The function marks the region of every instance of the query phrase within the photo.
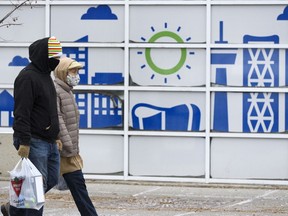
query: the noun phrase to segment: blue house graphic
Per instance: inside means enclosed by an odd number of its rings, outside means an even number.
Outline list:
[[[0,94],[0,102],[1,100],[0,107],[0,126],[7,126],[11,127],[13,123],[14,117],[13,118],[14,101],[13,97],[7,90],[3,90]]]

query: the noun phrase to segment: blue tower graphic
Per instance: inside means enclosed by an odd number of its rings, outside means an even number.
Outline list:
[[[13,97],[7,90],[3,90],[0,94],[0,102],[1,100],[0,107],[0,126],[7,126],[11,127],[13,124],[14,117],[13,116],[14,102]]]
[[[215,52],[216,51],[214,48],[214,53],[212,49],[211,58],[211,64],[217,66],[216,69],[216,83],[222,85],[227,85],[227,66],[235,64],[236,57],[236,53],[235,53],[237,49],[228,49],[222,50]],[[214,110],[213,129],[217,131],[229,132],[228,115],[228,108],[227,93],[225,92],[215,92],[214,105]],[[219,32],[219,41],[215,41],[215,43],[229,43],[226,41],[224,41],[223,36],[223,21],[220,21]]]
[[[279,122],[278,124],[279,97],[278,93],[243,93],[243,132],[278,132]],[[243,49],[243,80],[244,86],[261,87],[279,87],[279,50],[270,48],[249,48],[247,49]],[[270,42],[278,44],[280,38],[276,35],[259,37],[255,36],[245,35],[243,39],[243,43],[256,42]]]
[[[284,8],[283,13],[279,14],[278,18],[277,16],[277,21],[284,22],[282,21],[287,22],[288,20],[288,5]],[[285,69],[285,86],[288,86],[288,49],[286,49],[285,52],[285,65],[284,63]],[[285,94],[285,131],[288,131],[288,109],[287,111],[288,105],[288,95],[286,92]]]

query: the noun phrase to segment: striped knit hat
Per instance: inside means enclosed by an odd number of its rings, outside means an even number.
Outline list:
[[[60,57],[62,54],[62,48],[60,42],[56,39],[57,38],[53,36],[48,39],[48,57],[51,58]]]

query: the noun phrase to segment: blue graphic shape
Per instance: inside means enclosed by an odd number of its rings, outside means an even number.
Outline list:
[[[116,84],[124,82],[124,80],[123,73],[119,72],[107,73],[109,72],[105,73],[101,72],[97,72],[93,78],[92,76],[92,84],[98,84],[102,85],[106,84],[109,85]]]
[[[211,64],[215,64],[230,65],[235,64],[236,57],[236,53],[212,53],[211,56]]]
[[[63,47],[63,52],[66,56],[71,58],[77,61],[83,65],[83,68],[79,70],[80,82],[79,84],[83,85],[84,84],[88,84],[88,48],[86,47]],[[76,42],[88,42],[88,37],[87,35],[75,41]]]
[[[288,93],[285,93],[285,131],[288,131],[288,108],[287,110],[288,104]]]
[[[22,66],[24,67],[28,65],[29,64],[29,60],[27,58],[23,57],[16,55],[18,56],[13,57],[12,61],[7,65],[10,66]]]
[[[287,5],[284,9],[283,13],[278,16],[277,19],[278,20],[288,20],[288,7]]]
[[[285,131],[288,131],[288,93],[285,93]],[[288,49],[286,49],[285,52],[285,79],[286,77],[285,82],[285,86],[288,86]]]
[[[268,132],[279,132],[279,115],[278,111],[279,101],[279,93],[243,93],[243,132],[255,132],[259,133]]]
[[[88,128],[88,93],[74,93],[75,100],[77,104],[80,115],[79,123],[79,127],[82,128]]]
[[[115,127],[122,126],[122,113],[123,115],[122,106],[122,102],[116,97],[109,96],[102,94],[92,94],[92,128],[100,128]]]
[[[216,83],[219,84],[223,85],[227,85],[227,66],[230,65],[234,65],[237,57],[236,52],[234,52],[238,49],[219,49],[221,50],[217,50],[217,53],[211,53],[211,64],[217,66],[216,69]],[[224,30],[223,25],[223,21],[220,21],[219,26],[219,41],[215,41],[215,43],[228,43],[228,41],[225,41],[224,38],[224,33],[223,35]],[[227,50],[229,50],[229,53],[227,53]],[[212,49],[214,50],[216,51],[216,49]],[[222,51],[222,53],[220,52],[218,51]]]
[[[160,107],[145,103],[140,103],[135,105],[132,109],[132,119],[133,125],[131,126],[135,129],[146,130],[160,130],[183,131],[199,131],[200,128],[201,112],[197,105],[191,104],[183,104],[168,108]]]
[[[227,67],[230,65],[234,65],[237,57],[235,50],[238,50],[236,49],[221,49],[216,51],[218,52],[216,53],[211,53],[211,63],[212,65],[216,65],[216,78],[215,80],[216,84],[225,85],[227,85]],[[215,92],[214,101],[214,109],[213,130],[227,132],[229,131],[228,116],[228,102],[227,93],[225,92]],[[221,44],[219,43],[225,44],[229,42],[224,40],[224,34],[223,21],[220,21],[219,26],[219,40],[214,42],[219,44]],[[228,50],[229,52],[226,51]]]
[[[215,41],[215,43],[219,43],[223,44],[224,43],[228,43],[228,41],[225,41],[224,38],[224,33],[223,35],[224,30],[223,25],[223,21],[220,21],[219,24],[219,41]]]
[[[262,87],[279,87],[279,49],[274,49],[268,48],[264,49],[255,48],[243,49],[243,86]],[[279,42],[279,37],[276,35],[260,37],[256,36],[245,35],[243,39],[244,39],[244,43],[249,43],[249,41],[258,42],[272,42],[278,44]]]
[[[261,133],[266,132],[279,132],[279,112],[279,93],[243,93],[243,132],[257,132]],[[250,48],[248,49],[243,49],[243,86],[264,87],[279,87],[279,49],[264,48]],[[276,35],[258,37],[260,36],[255,36],[245,35],[243,39],[243,43],[256,42],[270,42],[277,44],[279,43],[279,37]]]
[[[14,102],[13,96],[6,90],[3,90],[0,94],[0,99],[1,103],[0,104],[0,123],[2,122],[2,118],[4,118],[4,116],[8,116],[8,125],[0,125],[1,126],[7,126],[11,127],[13,124],[14,116],[13,118]],[[8,113],[8,115],[4,115],[4,113]]]
[[[215,92],[214,105],[214,114],[213,125],[213,129],[219,131],[228,132],[229,128],[228,121],[228,104],[227,93],[225,92]],[[226,69],[224,68],[217,68],[216,71],[216,83],[219,83],[225,85],[227,84],[226,73]]]
[[[90,7],[87,11],[86,13],[81,16],[81,20],[117,20],[118,18],[113,12],[112,14],[111,8],[107,5],[100,5],[97,7]]]

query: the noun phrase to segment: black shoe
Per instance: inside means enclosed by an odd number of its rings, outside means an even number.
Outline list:
[[[9,212],[10,204],[8,201],[6,204],[2,204],[1,207],[1,211],[3,215],[4,216],[9,216]]]

